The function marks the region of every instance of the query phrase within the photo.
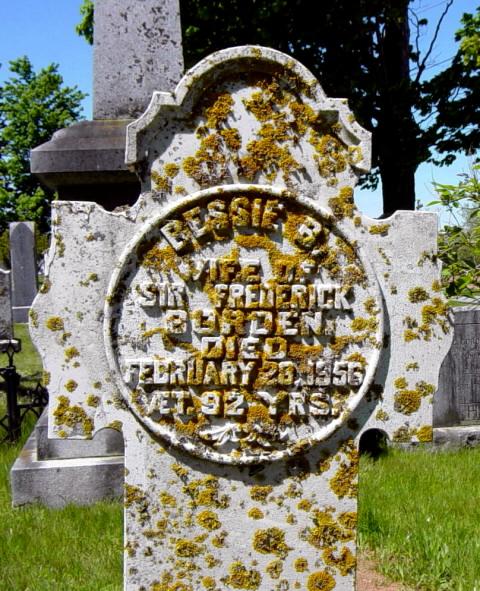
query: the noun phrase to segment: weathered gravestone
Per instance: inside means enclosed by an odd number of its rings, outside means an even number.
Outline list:
[[[155,93],[146,113],[128,128],[127,161],[142,177],[142,194],[135,207],[113,214],[92,203],[55,202],[47,291],[37,297],[31,331],[56,392],[50,399],[49,436],[84,439],[106,426],[122,427],[125,443],[125,589],[134,590],[262,589],[352,590],[354,586],[357,491],[357,450],[360,434],[376,427],[398,440],[431,438],[431,397],[436,387],[438,368],[450,342],[446,304],[439,293],[435,214],[400,212],[381,222],[363,217],[355,208],[352,196],[358,173],[369,169],[370,137],[355,121],[344,100],[327,98],[313,76],[295,60],[270,49],[246,46],[215,53],[189,72],[173,93]]]
[[[479,445],[480,439],[480,307],[474,305],[454,309],[454,329],[452,346],[441,367],[439,385],[435,398],[433,419],[435,430],[435,440],[436,444],[459,445]]]
[[[37,292],[37,273],[35,239],[35,222],[14,222],[10,224],[10,253],[12,276],[12,290],[13,318],[14,322],[19,322],[24,323],[28,322],[28,312]]]

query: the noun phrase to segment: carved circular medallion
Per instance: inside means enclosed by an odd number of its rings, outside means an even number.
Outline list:
[[[330,436],[346,420],[370,386],[378,359],[383,336],[381,299],[375,277],[360,252],[335,225],[327,212],[270,187],[233,185],[201,191],[155,218],[127,245],[111,281],[105,309],[105,339],[107,355],[128,407],[149,430],[191,453],[218,462],[239,464],[275,460],[295,454]]]

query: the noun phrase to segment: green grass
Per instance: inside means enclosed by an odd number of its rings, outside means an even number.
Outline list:
[[[59,510],[49,509],[39,506],[28,506],[20,508],[12,508],[10,498],[9,469],[22,447],[22,441],[15,445],[0,444],[0,584],[2,591],[122,591],[122,508],[119,502],[104,502],[88,507],[69,506]],[[26,438],[26,430],[22,439]]]
[[[371,550],[379,562],[381,571],[391,579],[396,580],[423,591],[480,591],[480,449],[466,449],[453,452],[432,453],[425,450],[410,452],[394,450],[375,462],[367,458],[362,458],[361,467],[359,521],[359,543],[361,548]]]

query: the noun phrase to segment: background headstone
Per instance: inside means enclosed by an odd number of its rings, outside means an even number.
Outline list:
[[[87,439],[108,425],[122,429],[125,442],[125,589],[173,587],[219,589],[354,589],[358,438],[370,428],[380,429],[397,441],[432,439],[431,398],[436,388],[438,367],[450,344],[448,309],[441,295],[436,255],[437,217],[429,213],[400,212],[381,222],[364,217],[355,208],[352,191],[358,176],[370,166],[370,136],[355,121],[344,100],[327,98],[317,80],[293,58],[269,49],[247,46],[218,52],[201,62],[183,78],[174,93],[155,93],[146,113],[128,128],[127,164],[142,171],[142,195],[134,207],[110,214],[94,203],[55,202],[53,212],[54,239],[49,255],[49,290],[36,298],[31,332],[50,378],[49,437]]]
[[[37,268],[35,238],[35,222],[14,222],[9,225],[10,233],[10,255],[12,278],[12,300],[13,318],[14,322],[19,322],[24,323],[28,322],[28,316],[29,310],[37,292]]]
[[[435,396],[433,418],[435,430],[435,440],[436,444],[457,445],[480,445],[480,308],[476,306],[453,308],[454,318],[454,335],[451,348],[441,367],[438,391]]]

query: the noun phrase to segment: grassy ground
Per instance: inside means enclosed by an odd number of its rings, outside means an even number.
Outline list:
[[[94,506],[85,508],[70,506],[60,510],[55,510],[34,506],[12,509],[10,498],[10,488],[8,480],[9,469],[22,447],[22,442],[15,445],[0,444],[0,588],[4,591],[122,591],[122,509],[120,503],[99,503]]]
[[[445,453],[391,451],[376,462],[362,457],[360,478],[359,543],[361,549],[372,551],[383,573],[416,589],[424,591],[480,591],[480,449]],[[122,587],[122,510],[119,503],[102,503],[86,508],[70,507],[60,510],[51,510],[37,506],[13,509],[10,505],[9,470],[33,424],[33,417],[25,426],[22,441],[15,445],[0,444],[0,585],[1,591],[120,591]],[[35,382],[41,368],[23,327],[19,326],[15,335],[23,339],[23,353],[15,358],[20,372],[33,374]]]
[[[413,588],[427,591],[480,591],[480,449],[453,452],[433,453],[422,451],[412,453],[395,450],[376,462],[363,457],[361,465],[359,534],[360,547],[373,550],[375,557],[379,560],[381,571],[389,577],[409,585]]]

